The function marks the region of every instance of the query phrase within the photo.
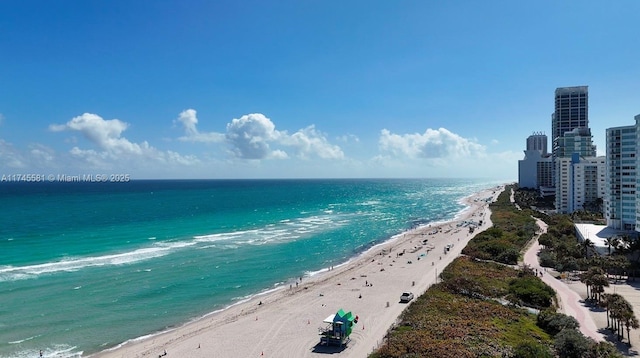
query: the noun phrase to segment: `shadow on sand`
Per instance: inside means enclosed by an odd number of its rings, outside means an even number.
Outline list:
[[[348,347],[345,345],[340,346],[336,345],[328,345],[319,343],[314,346],[312,351],[313,353],[330,354],[335,354],[340,353],[346,349]]]
[[[637,349],[637,348],[632,346],[630,347],[627,342],[623,342],[619,341],[616,333],[612,331],[608,328],[602,328],[597,331],[605,337],[606,341],[613,344],[624,356],[628,357],[635,356],[639,356],[640,354]]]
[[[602,313],[606,312],[606,309],[598,305],[597,302],[592,301],[590,300],[582,299],[578,301],[586,308],[595,313]]]
[[[635,289],[636,290],[640,290],[640,280],[639,280],[634,277],[630,277],[632,278],[628,278],[625,280],[619,280],[613,283],[616,284],[624,284],[629,286]]]

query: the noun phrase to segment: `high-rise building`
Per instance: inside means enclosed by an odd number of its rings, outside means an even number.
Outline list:
[[[563,87],[555,89],[555,110],[552,116],[552,141],[555,141],[556,138],[564,136],[564,133],[571,131],[576,128],[588,128],[589,124],[588,117],[588,86],[578,86],[574,87]]]
[[[518,183],[521,188],[540,189],[541,186],[553,187],[552,174],[552,163],[550,155],[547,152],[547,136],[540,132],[535,132],[526,139],[526,150],[524,151],[525,157],[523,160],[519,160],[518,165]]]
[[[556,211],[563,213],[570,213],[584,208],[582,204],[591,204],[594,194],[600,198],[604,198],[604,186],[599,191],[597,187],[589,188],[594,183],[600,183],[600,175],[604,184],[605,173],[604,158],[595,158],[596,150],[589,127],[588,116],[588,86],[558,87],[555,92],[555,110],[552,116],[552,152],[553,170],[552,174],[556,197]]]
[[[636,137],[637,125],[606,128],[606,179],[607,183],[605,197],[605,218],[609,227],[622,230],[635,230],[637,220],[636,207],[636,165],[636,154],[637,142]],[[636,122],[640,121],[640,116],[636,116]]]
[[[566,132],[561,136],[554,139],[554,158],[570,158],[575,153],[583,157],[592,157],[596,156],[596,147],[593,143],[593,138],[591,134],[590,128],[583,127],[579,127]]]
[[[640,139],[640,114],[634,117],[635,121],[636,133],[635,143],[636,147],[636,152],[639,147]],[[636,220],[635,231],[640,233],[640,205],[636,205]],[[640,188],[640,175],[636,175],[636,188]],[[640,192],[636,189],[636,203],[640,203]],[[640,157],[636,155],[635,160],[636,168],[638,168],[638,161],[640,161]]]
[[[586,158],[574,153],[571,158],[564,157],[556,159],[556,174],[557,176],[555,206],[557,211],[561,213],[571,213],[575,211],[585,209],[589,206],[597,207],[600,200],[605,197],[606,187],[606,160],[604,156]]]
[[[526,145],[526,151],[532,150],[536,150],[540,151],[540,152],[543,157],[547,156],[548,152],[547,150],[548,144],[547,136],[541,132],[535,132],[527,138]]]

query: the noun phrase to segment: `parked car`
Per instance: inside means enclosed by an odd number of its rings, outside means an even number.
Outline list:
[[[407,303],[411,301],[414,297],[413,293],[409,292],[403,292],[401,296],[400,297],[400,302],[405,303]]]

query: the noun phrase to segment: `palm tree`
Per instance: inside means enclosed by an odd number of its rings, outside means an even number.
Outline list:
[[[609,285],[609,281],[607,277],[603,274],[596,274],[591,277],[592,290],[592,294],[595,296],[593,298],[597,300],[597,302],[600,302],[601,296],[601,295],[604,291],[604,287],[608,287]]]
[[[632,310],[625,312],[623,322],[625,326],[627,331],[628,343],[631,348],[630,332],[631,328],[636,329],[640,327],[640,325]]]
[[[596,266],[592,266],[584,273],[580,275],[580,281],[584,283],[587,287],[587,297],[591,299],[599,298],[599,296],[609,284],[604,271],[601,267]]]
[[[623,274],[630,265],[629,259],[625,256],[621,255],[615,255],[608,257],[607,263],[609,268],[613,271],[616,281],[622,279]]]
[[[619,241],[619,239],[617,236],[613,236],[605,239],[605,242],[607,246],[608,250],[608,254],[610,257],[612,247],[616,247]]]
[[[618,294],[610,294],[607,299],[608,311],[609,315],[611,319],[611,330],[618,332],[618,340],[620,340],[619,327],[619,323],[622,316],[622,312],[624,306],[622,302],[624,299]]]
[[[588,258],[589,256],[589,249],[593,249],[595,246],[594,242],[587,238],[582,243],[583,249],[584,247],[584,252],[585,258]]]
[[[635,318],[632,307],[628,301],[618,294],[611,294],[608,298],[609,312],[613,324],[611,328],[617,332],[618,341],[621,341],[624,337],[623,325],[629,324],[628,329],[638,323],[634,321]]]
[[[611,323],[610,322],[610,308],[612,305],[613,300],[613,296],[611,294],[605,293],[602,295],[602,299],[600,302],[600,306],[605,308],[606,310],[607,326],[605,327],[609,328]]]

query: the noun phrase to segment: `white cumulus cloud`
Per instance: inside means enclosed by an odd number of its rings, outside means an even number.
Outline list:
[[[185,136],[178,138],[183,141],[204,142],[223,142],[229,147],[230,151],[235,158],[251,160],[274,159],[285,159],[295,157],[306,159],[315,157],[323,159],[344,159],[344,154],[339,146],[331,144],[327,139],[326,135],[317,130],[313,124],[290,135],[287,131],[279,131],[271,119],[260,113],[247,114],[233,120],[226,125],[226,133],[211,132],[205,133],[198,131],[197,127],[198,121],[195,110],[189,109],[181,113],[176,121],[182,124],[185,131]]]
[[[181,123],[185,131],[185,136],[180,137],[179,140],[183,141],[200,142],[219,142],[224,141],[225,137],[223,134],[219,133],[212,132],[204,133],[198,131],[197,126],[198,122],[197,115],[197,111],[193,109],[187,109],[180,113],[179,117],[175,120],[180,123]]]
[[[95,167],[105,168],[115,164],[120,160],[126,159],[131,160],[140,160],[139,163],[150,164],[149,161],[154,162],[178,164],[193,163],[197,162],[197,158],[191,156],[183,157],[174,152],[164,152],[153,147],[146,141],[135,143],[122,136],[123,132],[129,127],[128,123],[116,119],[106,120],[95,114],[86,113],[76,117],[64,124],[53,124],[48,127],[53,132],[72,131],[80,133],[100,150],[82,149],[76,146],[70,152],[71,156],[83,161]]]
[[[444,128],[435,129],[428,129],[422,134],[417,133],[411,134],[395,134],[386,129],[383,129],[379,138],[379,146],[381,151],[385,152],[397,157],[421,158],[430,159],[462,158],[474,156],[483,156],[485,152],[485,147],[470,139],[464,138]]]
[[[269,143],[278,141],[282,136],[280,132],[275,129],[275,125],[270,119],[259,113],[245,115],[238,119],[233,119],[227,126],[226,138],[228,142],[232,146],[232,150],[237,157],[245,159],[263,159],[271,157],[271,149]]]
[[[144,150],[148,150],[149,146],[147,142],[139,144],[133,143],[120,135],[128,128],[128,124],[117,119],[105,120],[97,115],[89,113],[84,113],[83,115],[75,117],[63,125],[55,124],[50,125],[49,129],[55,132],[66,131],[78,131],[86,138],[103,150],[115,154],[125,153],[134,154],[142,154]]]
[[[292,146],[295,150],[298,157],[307,158],[315,154],[319,157],[325,159],[340,159],[344,158],[344,154],[340,147],[329,143],[324,134],[316,130],[314,125],[312,125],[289,136],[285,136],[282,143]]]

